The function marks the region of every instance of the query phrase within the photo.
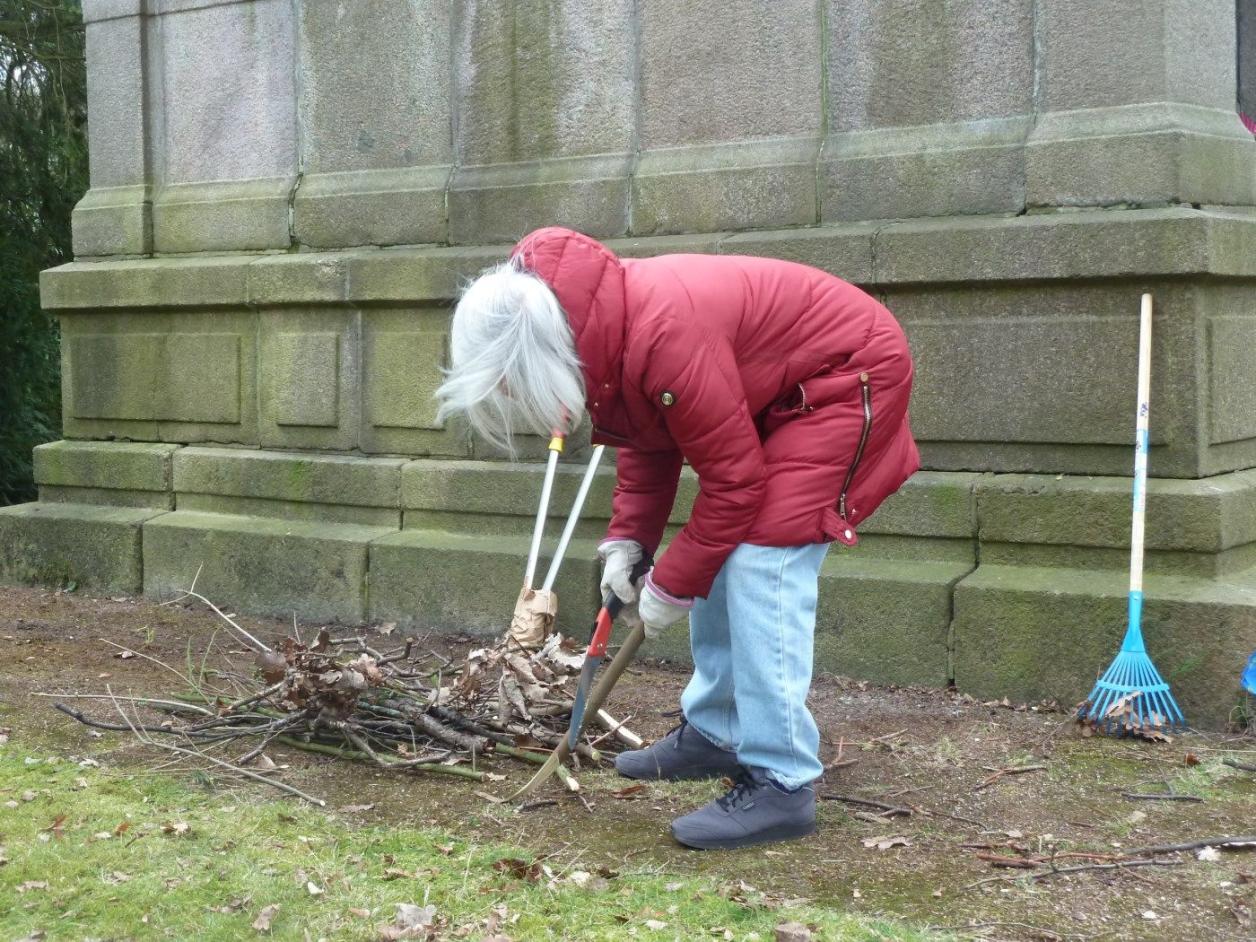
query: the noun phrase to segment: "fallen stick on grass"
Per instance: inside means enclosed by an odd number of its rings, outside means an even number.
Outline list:
[[[326,807],[326,802],[283,782],[270,778],[208,755],[202,751],[183,748],[172,744],[153,740],[134,726],[119,701],[113,699],[113,705],[123,720],[127,722],[136,738],[146,744],[187,756],[203,759],[216,766],[254,780],[265,783],[320,807]],[[106,692],[112,697],[112,690],[106,685]]]
[[[1044,765],[1029,765],[1031,766],[1010,767],[997,770],[990,776],[974,788],[974,792],[981,791],[1003,778],[1003,777],[1023,774],[1033,772],[1044,771],[1048,768]]]
[[[992,883],[1009,883],[1024,880],[1037,881],[1050,878],[1084,872],[1118,870],[1149,866],[1181,866],[1185,862],[1154,859],[1084,865],[1048,870],[1037,873],[1028,873],[1018,876],[999,876],[986,878],[964,886],[965,890]]]
[[[115,700],[121,702],[131,702],[159,707],[169,707],[175,712],[180,711],[195,712],[207,716],[215,716],[213,712],[204,707],[182,701],[140,697],[119,696],[111,697],[105,694],[77,693],[59,693],[35,692],[30,695],[43,698],[68,699],[86,699]]]
[[[849,796],[828,793],[817,796],[822,800],[835,801],[853,805],[878,809],[881,817],[909,816],[913,813],[910,808],[895,806],[876,801]]]
[[[365,753],[339,746],[321,743],[306,742],[293,738],[280,736],[277,741],[299,750],[358,761],[374,762],[377,760]],[[419,771],[465,778],[480,782],[489,781],[501,777],[459,766],[446,765],[424,761],[407,764],[405,767]]]
[[[1003,833],[1006,829],[989,827],[986,823],[966,816],[940,810],[932,810],[916,806],[914,810],[927,816],[941,816],[975,827],[983,833]]]
[[[624,726],[624,721],[618,721],[603,709],[599,709],[594,716],[595,720],[610,734],[632,749],[641,749],[644,745],[644,740],[639,736]]]
[[[1168,844],[1152,846],[1123,851],[1123,857],[1139,857],[1167,853],[1181,852],[1209,847],[1250,850],[1256,850],[1256,835],[1250,836],[1221,836],[1173,844]]]

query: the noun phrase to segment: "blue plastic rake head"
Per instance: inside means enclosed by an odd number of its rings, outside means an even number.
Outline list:
[[[1118,735],[1186,726],[1184,716],[1169,688],[1147,653],[1141,630],[1142,593],[1131,592],[1129,625],[1120,652],[1096,684],[1079,712],[1079,717],[1106,733]]]

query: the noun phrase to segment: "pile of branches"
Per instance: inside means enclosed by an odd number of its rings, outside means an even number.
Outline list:
[[[61,695],[60,699],[110,700],[117,720],[92,716],[62,701],[55,708],[90,727],[131,732],[144,741],[264,780],[318,804],[317,800],[256,770],[256,763],[274,769],[264,751],[273,744],[372,763],[388,769],[451,775],[483,782],[502,780],[505,776],[480,768],[486,758],[503,757],[541,765],[566,733],[584,651],[555,631],[534,645],[524,645],[510,632],[493,645],[472,650],[460,665],[413,638],[381,651],[378,638],[358,632],[335,638],[325,627],[307,644],[296,629],[273,647],[254,636],[202,595],[188,591],[218,613],[233,637],[254,652],[254,672],[205,669],[210,651],[203,652],[200,672],[171,670],[187,682],[188,691],[168,698],[120,697],[113,693]],[[604,743],[640,748],[642,740],[604,711],[597,712],[573,755],[574,764],[605,762]],[[580,787],[569,771],[560,768],[559,775],[572,792]],[[148,657],[124,649],[122,656]]]

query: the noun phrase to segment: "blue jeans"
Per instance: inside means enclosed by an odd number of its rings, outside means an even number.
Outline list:
[[[707,599],[697,599],[689,616],[694,673],[680,700],[686,720],[715,745],[736,752],[739,763],[758,776],[771,778],[786,788],[797,788],[819,777],[823,769],[818,757],[819,731],[805,703],[812,678],[814,634],[819,571],[828,549],[827,543],[775,548],[741,543],[728,558],[716,578]]]

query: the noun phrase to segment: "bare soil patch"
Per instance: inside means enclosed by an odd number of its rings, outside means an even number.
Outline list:
[[[1101,864],[1133,848],[1256,832],[1256,774],[1223,764],[1223,758],[1256,763],[1256,740],[1194,733],[1163,744],[1082,737],[1066,713],[1009,704],[982,704],[946,691],[883,688],[825,676],[815,684],[811,705],[821,728],[825,762],[838,763],[818,786],[821,795],[839,795],[912,812],[878,819],[876,806],[824,800],[819,834],[798,843],[708,855],[681,849],[668,837],[667,822],[720,792],[718,783],[652,784],[627,794],[612,770],[582,771],[583,802],[554,785],[541,798],[554,800],[521,812],[475,795],[480,786],[428,775],[397,773],[279,748],[269,754],[288,767],[284,780],[328,800],[328,806],[353,819],[428,825],[473,838],[511,842],[583,866],[644,867],[714,876],[736,893],[740,881],[778,898],[804,898],[853,912],[886,914],[953,930],[961,937],[993,939],[1256,939],[1256,849],[1163,855],[1167,865],[1076,872],[1032,881],[1022,874]],[[116,693],[157,696],[180,689],[180,679],[146,657],[121,658],[108,641],[182,670],[188,655],[198,659],[220,624],[212,613],[199,609],[24,588],[0,588],[0,726],[11,728],[11,744],[88,756],[130,774],[149,774],[159,757],[126,734],[91,735],[36,692],[99,692],[108,683]],[[669,729],[686,673],[645,660],[624,678],[609,707],[645,736],[657,736]],[[509,777],[490,789],[504,797],[528,779],[533,768],[514,761],[493,760],[492,769]],[[289,627],[280,621],[242,617],[238,620],[261,638],[278,638]],[[474,642],[433,636],[424,643],[457,659]],[[1025,858],[1052,860],[1030,871],[998,865]],[[1171,791],[1200,801],[1126,798]],[[234,667],[246,671],[253,656],[239,648]],[[215,646],[226,652],[234,648],[220,632]]]

